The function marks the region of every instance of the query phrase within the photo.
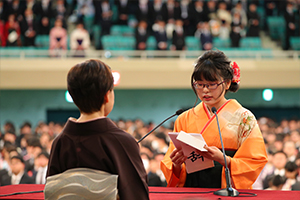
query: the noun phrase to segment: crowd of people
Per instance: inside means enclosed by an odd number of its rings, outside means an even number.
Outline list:
[[[2,47],[9,46],[36,46],[35,40],[38,35],[50,35],[50,48],[55,55],[55,49],[68,49],[67,37],[70,37],[70,48],[79,52],[75,56],[84,56],[83,50],[93,47],[97,49],[103,49],[101,42],[95,43],[91,26],[98,26],[101,30],[100,37],[110,34],[112,25],[125,25],[135,28],[136,50],[147,50],[147,40],[149,36],[155,36],[158,50],[186,50],[185,36],[193,36],[199,38],[201,50],[210,50],[213,46],[213,37],[231,40],[231,47],[239,47],[241,37],[259,37],[261,29],[268,32],[266,20],[268,16],[283,16],[286,22],[286,50],[290,49],[289,40],[290,36],[300,36],[298,24],[300,3],[296,0],[288,0],[284,1],[268,0],[263,1],[255,0],[226,0],[222,1],[210,0],[138,0],[134,1],[126,0],[57,0],[53,1],[47,0],[0,0],[0,42]],[[259,7],[264,9],[264,20],[257,9]]]
[[[51,146],[54,138],[62,132],[64,124],[51,122],[47,124],[41,121],[35,128],[29,122],[25,122],[18,130],[12,122],[7,122],[2,127],[0,145],[1,149],[0,160],[0,185],[21,184],[45,184],[45,179]],[[295,119],[283,120],[278,123],[269,118],[263,117],[258,119],[258,123],[264,139],[268,157],[268,162],[253,185],[253,189],[284,190],[300,190],[300,120]],[[160,163],[168,149],[170,140],[168,133],[173,131],[174,123],[172,122],[168,125],[162,126],[139,143],[140,147],[140,154],[146,171],[148,175],[148,182],[149,186],[166,186],[167,184],[164,176],[160,168]],[[146,123],[139,119],[132,120],[119,119],[114,122],[119,128],[132,135],[137,141],[154,128],[155,124],[151,122]]]

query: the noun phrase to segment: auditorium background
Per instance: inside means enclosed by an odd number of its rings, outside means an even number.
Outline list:
[[[285,148],[286,141],[292,141],[298,153],[300,146],[300,56],[299,1],[265,1],[261,0],[245,1],[224,1],[226,5],[217,1],[208,0],[204,1],[168,0],[131,1],[125,2],[116,0],[102,1],[77,1],[73,0],[37,1],[0,1],[0,106],[1,146],[4,142],[3,136],[8,131],[5,125],[9,122],[13,123],[14,130],[8,130],[18,139],[24,124],[31,124],[30,134],[40,137],[45,132],[53,136],[55,124],[60,131],[68,117],[79,117],[79,112],[73,103],[67,101],[66,77],[69,69],[79,62],[92,58],[101,60],[108,64],[113,70],[120,73],[120,82],[115,88],[115,106],[109,117],[114,120],[119,127],[134,135],[137,139],[179,109],[189,109],[194,105],[196,97],[191,88],[190,81],[194,62],[205,50],[216,49],[224,51],[231,61],[237,62],[241,69],[241,79],[240,88],[237,93],[228,93],[226,98],[235,98],[245,107],[252,111],[257,118],[267,145],[270,155]],[[154,159],[152,153],[164,153],[163,148],[157,150],[162,139],[167,143],[166,133],[172,129],[173,118],[164,124],[166,129],[159,129],[147,139],[154,144],[142,147],[142,157],[149,173],[157,169],[150,169],[150,164]],[[0,170],[4,166],[0,162]],[[165,136],[159,133],[165,131]],[[160,173],[160,180],[164,181]],[[144,15],[145,8],[148,14]],[[104,12],[106,17],[101,17]]]

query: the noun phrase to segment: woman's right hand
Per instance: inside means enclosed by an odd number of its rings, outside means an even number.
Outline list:
[[[178,149],[176,147],[170,155],[171,161],[172,159],[173,167],[173,173],[178,177],[180,176],[181,166],[185,161],[187,158],[184,154],[182,150],[183,149]]]

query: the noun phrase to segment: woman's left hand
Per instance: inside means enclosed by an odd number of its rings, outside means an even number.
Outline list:
[[[198,153],[202,155],[204,157],[218,162],[224,166],[225,166],[225,163],[223,154],[221,150],[214,146],[204,146],[204,147],[207,151],[208,152],[204,151],[198,151]],[[230,162],[230,158],[226,156],[227,165],[229,166]]]

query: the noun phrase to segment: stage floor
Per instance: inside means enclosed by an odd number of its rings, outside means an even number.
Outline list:
[[[279,200],[300,200],[300,191],[282,191],[260,190],[238,190],[241,194],[237,197],[226,197],[214,195],[213,192],[219,189],[195,188],[178,188],[156,187],[149,187],[150,196],[150,200],[194,200],[198,199],[205,200],[237,199],[258,200],[266,199]],[[44,189],[44,185],[34,184],[19,184],[21,185],[0,186],[0,200],[6,199],[31,200],[43,200],[44,196],[42,190]],[[257,195],[253,197],[247,197],[245,196],[250,195],[245,193],[253,193]],[[17,194],[23,192],[35,192],[38,191],[41,191],[37,193]],[[8,196],[3,196],[1,195],[11,194],[16,192],[16,194]]]

